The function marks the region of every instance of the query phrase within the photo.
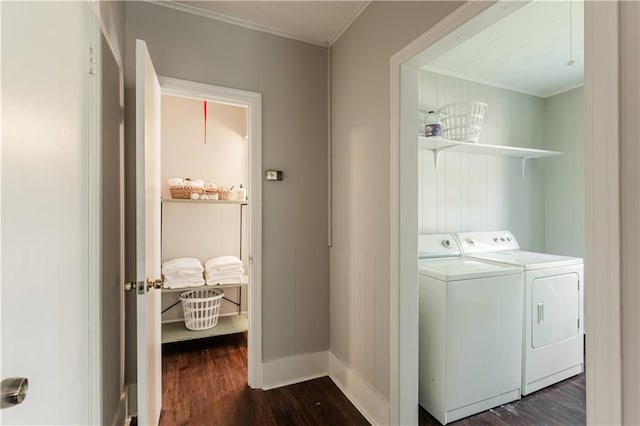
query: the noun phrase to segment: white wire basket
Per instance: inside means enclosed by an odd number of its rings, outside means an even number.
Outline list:
[[[180,295],[180,299],[182,303],[186,328],[193,331],[210,329],[217,325],[220,311],[221,300],[224,296],[224,292],[219,289],[203,288],[205,289],[198,289],[185,292]]]
[[[487,103],[479,102],[470,102],[468,103],[454,103],[445,105],[438,110],[438,114],[443,122],[443,137],[447,139],[477,143],[479,142],[483,122],[485,113],[488,107]]]

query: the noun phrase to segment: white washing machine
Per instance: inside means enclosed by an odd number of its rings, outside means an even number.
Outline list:
[[[458,233],[456,237],[462,249],[463,254],[481,260],[495,262],[499,264],[519,267],[523,270],[524,290],[524,310],[522,395],[526,395],[580,373],[584,371],[583,335],[583,260],[578,258],[531,252],[519,250],[518,242],[509,231],[488,232]]]
[[[460,249],[452,234],[420,235],[418,269],[419,295],[419,404],[443,424],[519,399],[522,367],[522,270],[517,267],[499,265],[462,257]]]

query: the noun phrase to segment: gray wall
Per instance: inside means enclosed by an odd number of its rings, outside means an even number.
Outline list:
[[[620,56],[620,123],[621,127],[620,140],[621,194],[621,222],[622,286],[621,290],[622,330],[622,423],[626,425],[640,425],[640,347],[640,287],[639,283],[640,271],[640,218],[640,147],[638,141],[638,135],[640,131],[640,82],[640,5],[636,2],[620,2],[620,50],[626,53]]]
[[[333,185],[333,245],[331,249],[331,348],[335,355],[357,372],[383,396],[389,399],[389,357],[391,348],[389,342],[389,203],[389,159],[390,57],[459,6],[458,2],[376,2],[372,3],[332,47],[331,78],[333,157],[332,171]]]
[[[264,182],[263,194],[263,361],[271,360],[291,355],[326,350],[329,345],[329,266],[327,240],[327,49],[142,2],[126,2],[126,58],[125,62],[127,173],[128,180],[127,215],[132,214],[133,157],[135,140],[134,93],[134,45],[137,38],[145,40],[159,75],[260,92],[263,96],[263,168],[284,170],[285,180],[277,183]],[[127,216],[127,247],[134,249],[133,216]],[[132,380],[135,360],[127,359],[127,379]]]
[[[123,123],[122,74],[124,43],[125,8],[123,2],[100,2],[100,10],[102,29],[102,54],[99,62],[102,81],[102,229],[101,301],[102,345],[102,372],[103,424],[111,424],[118,415],[123,415],[118,411],[124,383],[124,372],[123,309],[124,297],[122,289],[123,278],[123,245],[121,229],[122,185],[121,177],[122,127]]]
[[[585,202],[584,165],[585,144],[584,121],[584,89],[580,87],[545,99],[544,133],[543,148],[563,152],[562,156],[543,159],[545,182],[545,251],[555,254],[584,257],[585,235]]]

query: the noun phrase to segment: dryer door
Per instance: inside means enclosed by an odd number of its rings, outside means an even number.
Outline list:
[[[565,274],[535,278],[532,284],[531,312],[532,346],[535,349],[550,345],[577,336],[579,329],[578,323],[580,306],[579,291],[579,277],[577,273]]]

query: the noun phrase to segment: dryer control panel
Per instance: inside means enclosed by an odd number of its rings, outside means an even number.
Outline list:
[[[461,248],[462,254],[472,254],[497,252],[513,250],[518,250],[519,248],[517,241],[510,231],[487,231],[485,232],[470,232],[456,233],[455,237]]]

